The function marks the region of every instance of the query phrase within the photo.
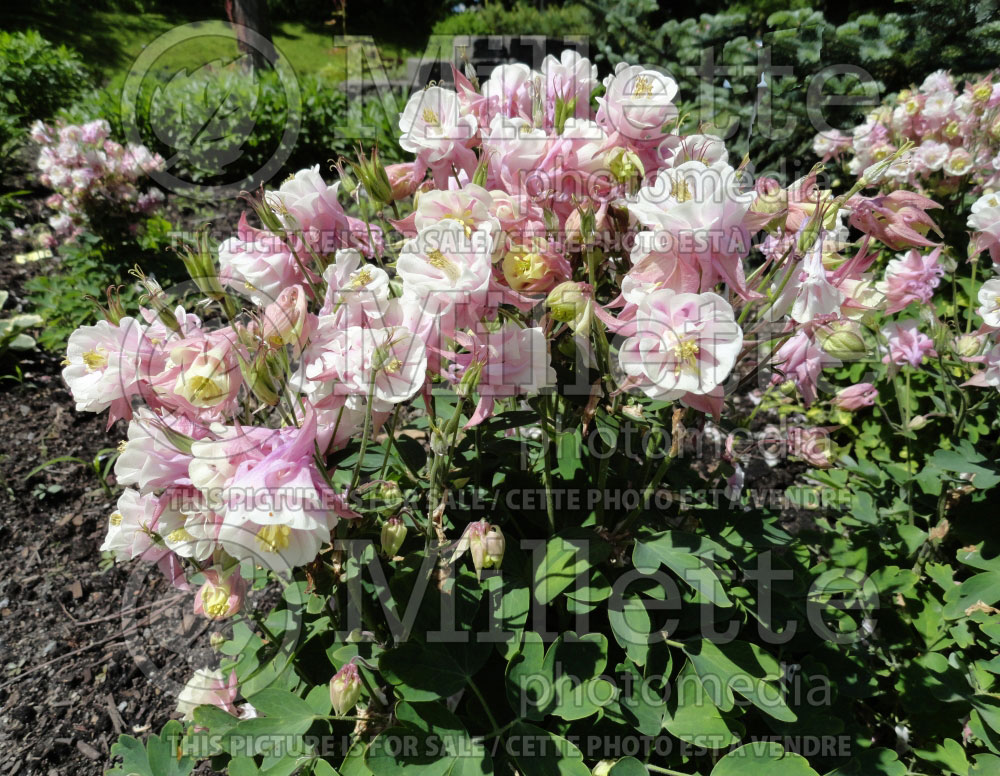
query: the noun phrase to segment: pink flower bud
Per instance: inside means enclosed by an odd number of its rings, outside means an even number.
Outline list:
[[[878,394],[877,390],[871,383],[860,383],[845,388],[838,392],[834,400],[834,404],[839,410],[852,411],[872,406],[877,398]]]
[[[361,688],[361,682],[357,667],[353,662],[348,662],[330,679],[330,697],[334,710],[338,716],[343,716],[355,706],[360,696]]]

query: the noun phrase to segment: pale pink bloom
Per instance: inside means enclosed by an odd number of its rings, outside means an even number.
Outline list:
[[[248,586],[236,567],[227,576],[214,569],[208,569],[201,572],[204,576],[205,580],[195,595],[194,613],[212,619],[223,619],[233,616],[241,610]]]
[[[607,77],[604,82],[606,90],[604,96],[596,98],[599,106],[597,120],[609,134],[617,133],[632,141],[657,140],[663,136],[665,126],[676,118],[678,110],[673,101],[678,91],[677,83],[671,78],[657,71],[619,63],[614,74]]]
[[[669,135],[658,145],[661,156],[666,156],[669,150],[670,154],[663,162],[663,167],[676,167],[687,162],[693,161],[698,162],[710,167],[719,163],[728,164],[729,155],[724,142],[720,137],[713,135],[694,134],[685,136]]]
[[[427,359],[424,342],[402,327],[372,329],[352,325],[346,329],[336,331],[317,348],[310,348],[310,355],[319,352],[305,367],[305,377],[314,381],[337,380],[335,392],[348,394],[359,399],[371,396],[375,411],[386,411],[412,397],[423,385],[426,379]]]
[[[415,166],[413,162],[385,165],[386,173],[391,185],[393,201],[398,201],[413,195],[416,191],[422,180],[415,175]]]
[[[462,112],[457,93],[435,86],[412,93],[399,119],[400,145],[403,149],[417,155],[414,170],[415,176],[422,177],[425,169],[430,168],[436,184],[443,189],[447,180],[452,174],[452,165],[471,175],[476,165],[476,157],[469,147],[478,129],[478,123],[474,116]]]
[[[495,116],[488,126],[488,131],[484,131],[482,142],[483,151],[490,162],[488,172],[491,188],[503,188],[512,195],[527,194],[535,189],[549,189],[552,183],[547,174],[551,172],[551,164],[547,165],[545,161],[557,156],[560,149],[569,148],[569,144],[557,137],[551,136],[524,119]]]
[[[181,340],[170,343],[168,350],[169,360],[165,369],[152,379],[153,389],[158,400],[165,405],[183,413],[198,417],[212,417],[226,414],[234,407],[243,380],[235,350],[237,339],[236,333],[228,328],[207,333],[199,331]]]
[[[887,339],[888,351],[881,361],[887,364],[891,363],[898,365],[909,364],[914,367],[919,367],[925,356],[937,356],[932,339],[919,331],[917,320],[906,320],[887,324],[882,330],[882,335]]]
[[[308,311],[306,291],[302,285],[293,285],[282,290],[277,299],[265,307],[262,314],[262,325],[260,335],[269,347],[280,348],[286,345],[292,345],[295,353],[300,353],[311,333],[311,325],[315,319]]]
[[[769,314],[774,320],[788,314],[796,323],[805,324],[831,316],[839,316],[840,308],[846,297],[843,291],[829,279],[823,261],[822,239],[806,253],[800,264],[791,263],[787,271],[791,274]]]
[[[118,498],[116,510],[109,517],[106,537],[100,548],[100,552],[112,552],[118,561],[128,561],[139,558],[149,563],[155,563],[168,552],[167,548],[157,543],[155,533],[158,520],[166,501],[151,493],[143,494],[133,488],[126,488]]]
[[[675,399],[687,394],[708,394],[723,383],[733,369],[742,346],[743,334],[735,319],[732,308],[724,299],[713,293],[690,294],[658,289],[647,294],[638,302],[634,320],[620,331],[627,337],[619,349],[619,364],[629,379],[626,385],[637,387],[653,399]]]
[[[879,290],[884,291],[888,304],[885,314],[893,314],[903,309],[913,302],[929,302],[944,273],[944,268],[937,262],[941,251],[940,247],[925,256],[921,255],[916,249],[912,249],[904,256],[891,260],[886,268],[884,281]]]
[[[533,121],[533,107],[536,97],[541,98],[540,77],[524,63],[500,64],[493,68],[488,79],[482,84],[481,93],[485,100],[480,119],[483,124],[488,124],[496,117],[516,118]]]
[[[417,198],[413,221],[413,225],[416,231],[446,219],[454,220],[460,223],[470,232],[491,218],[490,211],[493,204],[492,197],[489,191],[475,184],[467,184],[460,189],[439,191],[434,190],[421,193]]]
[[[323,275],[327,288],[320,316],[330,316],[330,320],[321,322],[323,326],[333,325],[342,328],[353,325],[369,325],[381,319],[387,312],[389,305],[389,276],[383,269],[364,261],[360,253],[354,250],[345,249],[337,251],[335,261],[328,266]]]
[[[550,54],[544,58],[540,69],[545,88],[545,111],[546,127],[551,129],[553,125],[557,97],[568,105],[572,100],[576,101],[571,115],[577,118],[585,119],[590,117],[590,96],[599,84],[597,66],[572,49],[565,49],[558,59]]]
[[[207,705],[215,706],[234,716],[238,714],[235,703],[238,692],[236,672],[232,671],[228,679],[224,677],[221,671],[204,668],[197,670],[177,696],[177,710],[182,716],[183,721],[189,722],[194,720],[194,711],[198,706]]]
[[[948,158],[950,151],[950,147],[945,143],[929,139],[922,142],[920,146],[916,149],[916,156],[926,169],[933,171],[941,170]]]
[[[74,331],[69,337],[62,375],[72,394],[78,411],[100,412],[111,407],[110,424],[114,419],[131,417],[130,398],[139,393],[141,380],[158,371],[164,359],[163,354],[144,359],[143,354],[150,346],[147,336],[147,327],[131,317],[124,317],[117,326],[101,320],[95,326],[83,326]]]
[[[940,92],[955,93],[955,86],[952,77],[944,70],[937,70],[926,77],[920,87],[920,91],[926,94],[932,94]]]
[[[469,352],[456,355],[449,379],[459,383],[468,375],[478,375],[478,382],[471,380],[479,397],[479,402],[468,426],[476,425],[493,414],[495,399],[520,395],[534,395],[544,388],[554,385],[556,377],[550,362],[548,344],[543,329],[536,327],[524,328],[509,322],[497,332],[480,331],[474,334],[458,334],[458,342]]]
[[[867,407],[873,406],[878,396],[878,390],[870,383],[859,383],[840,390],[833,400],[834,405],[839,409],[847,411],[855,411]]]
[[[319,164],[299,171],[283,182],[279,188],[266,194],[265,202],[277,216],[287,230],[307,232],[315,229],[322,233],[330,234],[347,230],[347,217],[338,199],[340,182],[328,186],[319,173]]]
[[[402,281],[404,295],[422,302],[429,314],[436,316],[449,314],[455,319],[448,327],[466,328],[480,318],[486,308],[492,272],[493,243],[495,236],[487,225],[468,234],[463,223],[450,219],[446,219],[421,230],[417,237],[403,243],[396,267],[397,275]]]
[[[1000,263],[1000,194],[992,193],[983,195],[972,205],[970,214],[967,221],[967,227],[973,231],[970,252],[977,253],[988,250],[992,259],[995,264]]]
[[[959,147],[952,150],[948,158],[943,167],[944,171],[952,175],[961,176],[966,175],[973,171],[974,167],[974,161],[970,152],[963,148]]]
[[[1000,344],[995,344],[987,353],[983,359],[984,369],[978,372],[963,384],[967,386],[986,387],[992,387],[1000,389]]]
[[[793,381],[802,397],[806,408],[815,401],[817,394],[816,387],[820,374],[825,366],[840,364],[839,360],[830,356],[818,346],[813,337],[806,329],[799,329],[795,334],[780,346],[773,356],[773,365],[779,373],[774,375],[771,382],[778,383],[787,380]]]
[[[931,247],[936,245],[925,236],[930,229],[940,234],[938,227],[925,211],[941,207],[937,202],[914,192],[897,190],[888,194],[871,197],[856,195],[848,202],[852,210],[849,220],[850,225],[870,235],[894,250],[915,247]]]
[[[146,408],[139,408],[129,422],[126,442],[115,463],[114,470],[119,485],[137,487],[142,494],[174,485],[189,485],[188,469],[192,454],[177,449],[170,440],[170,435],[180,435],[189,439],[204,439],[209,431],[202,425],[180,415],[158,415]]]
[[[303,249],[298,261],[286,244],[271,232],[250,227],[245,212],[241,217],[236,236],[230,238],[219,245],[220,280],[238,292],[247,293],[255,304],[263,305],[275,300],[283,288],[305,282],[305,277],[300,264],[305,265],[308,261],[308,252]]]
[[[790,454],[802,459],[811,466],[822,469],[832,468],[834,461],[834,453],[833,444],[827,429],[816,427],[791,427],[788,433],[788,450]]]
[[[977,295],[979,306],[975,312],[983,318],[984,324],[992,329],[1000,329],[1000,277],[994,277],[984,282],[980,288]]]
[[[653,181],[640,189],[636,197],[627,201],[629,212],[643,225],[652,230],[655,240],[649,251],[697,260],[703,275],[702,288],[709,288],[722,280],[743,296],[747,295],[741,259],[749,252],[750,234],[745,222],[756,195],[751,191],[743,191],[739,176],[733,168],[721,162],[709,168],[699,162],[687,162],[674,168],[661,170]]]
[[[287,428],[275,433],[269,451],[263,448],[250,449],[222,489],[221,508],[224,517],[218,539],[228,553],[239,559],[249,559],[272,570],[284,570],[303,565],[314,559],[340,517],[354,516],[341,495],[330,487],[318,469],[314,458],[317,441],[316,413],[309,411],[300,428]]]

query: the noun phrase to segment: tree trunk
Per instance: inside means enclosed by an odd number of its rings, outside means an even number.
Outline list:
[[[251,67],[255,69],[268,69],[276,57],[271,35],[271,28],[267,4],[267,0],[225,0],[225,12],[230,23],[237,26],[236,30],[239,50],[248,55]],[[257,46],[251,41],[244,28],[251,30],[259,34],[264,41],[257,40]]]

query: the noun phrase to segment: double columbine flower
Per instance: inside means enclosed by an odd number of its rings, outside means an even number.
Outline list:
[[[984,193],[971,215],[972,251],[1000,256],[1000,204],[987,186],[996,176],[963,139],[1000,101],[1000,92],[981,84],[961,95],[942,73],[902,100],[902,114],[871,116],[864,133],[828,141],[824,151],[838,154],[853,142],[860,181],[842,196],[820,187],[816,172],[790,184],[750,176],[715,135],[677,133],[676,83],[658,71],[622,64],[609,77],[592,113],[597,70],[587,59],[568,51],[533,70],[525,65],[498,66],[480,89],[456,72],[454,91],[438,86],[412,93],[399,119],[400,142],[416,159],[385,169],[375,154],[356,165],[362,184],[324,181],[318,166],[299,171],[275,189],[252,198],[255,226],[246,215],[214,255],[204,240],[186,262],[206,299],[193,310],[168,308],[164,294],[149,281],[151,304],[131,317],[114,305],[103,321],[72,333],[63,374],[79,410],[108,411],[109,421],[128,420],[127,441],[114,469],[125,490],[111,516],[103,548],[118,558],[156,564],[179,589],[201,574],[196,606],[208,617],[240,616],[244,578],[254,566],[281,572],[310,564],[328,547],[340,520],[381,520],[381,549],[392,559],[406,539],[397,484],[361,482],[361,470],[334,472],[336,457],[355,439],[363,446],[427,408],[433,391],[450,388],[462,405],[453,420],[432,418],[430,491],[438,494],[451,440],[499,411],[557,387],[560,376],[603,372],[589,384],[612,404],[620,391],[679,404],[719,417],[725,410],[727,388],[759,372],[807,405],[820,401],[823,370],[877,351],[893,369],[920,369],[938,348],[951,347],[972,373],[968,385],[1000,386],[1000,279],[988,279],[978,293],[980,328],[955,343],[904,311],[930,305],[946,267],[931,212],[934,176],[964,176]],[[500,567],[506,550],[502,528],[482,521],[456,527],[442,519],[437,541],[460,531],[456,553],[467,551],[477,574]],[[801,429],[795,450],[813,466],[833,466],[836,452],[818,429]],[[331,700],[340,715],[358,702],[360,675],[349,663],[331,681]],[[842,389],[831,402],[840,412],[860,411],[878,400],[875,386],[864,383]],[[235,694],[221,676],[210,676],[207,690],[186,690],[184,710],[200,699],[231,709]],[[915,133],[921,138],[923,194],[898,189],[911,175],[913,154],[901,142]],[[393,508],[351,509],[358,495],[377,485]],[[349,215],[348,196],[375,213],[368,222]],[[863,325],[881,333],[870,346],[861,335]]]

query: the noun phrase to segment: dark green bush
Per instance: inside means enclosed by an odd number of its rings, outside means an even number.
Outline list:
[[[64,46],[55,46],[35,31],[29,30],[25,32],[0,32],[0,157],[7,160],[16,143],[23,138],[31,121],[49,119],[58,109],[72,101],[82,88],[84,71],[79,55]]]
[[[541,11],[526,2],[518,2],[509,9],[498,3],[494,3],[447,17],[433,26],[433,33],[439,35],[513,35],[530,34],[556,37],[575,34],[593,34],[594,20],[589,10],[582,5],[570,4],[562,6],[550,6]]]
[[[249,75],[240,69],[201,69],[192,73],[183,73],[142,92],[138,102],[138,125],[143,142],[170,162],[169,172],[183,180],[205,184],[230,183],[253,175],[278,153],[288,158],[272,178],[353,152],[355,144],[362,138],[367,146],[377,141],[387,163],[403,159],[395,135],[397,114],[402,105],[399,95],[386,108],[376,95],[366,95],[363,100],[350,100],[336,84],[316,75],[299,77],[300,108],[297,112],[298,132],[283,138],[290,120],[296,120],[278,76],[273,71]],[[73,123],[101,116],[108,120],[116,137],[126,137],[117,90],[111,88],[91,91],[62,116]]]
[[[690,130],[708,120],[709,130],[721,135],[729,128],[731,152],[748,153],[757,170],[781,173],[788,179],[803,174],[814,160],[808,148],[817,130],[806,111],[806,93],[813,76],[831,64],[860,67],[876,80],[881,97],[906,87],[938,68],[963,73],[988,70],[1000,62],[1000,12],[994,2],[961,3],[956,0],[917,0],[894,13],[863,13],[840,25],[832,24],[822,12],[803,8],[777,11],[762,18],[761,7],[733,6],[727,12],[656,23],[662,13],[654,0],[600,0],[592,5],[603,22],[594,28],[594,47],[600,57],[612,65],[624,61],[664,66],[679,82],[684,107],[692,111]],[[824,119],[833,126],[845,130],[857,124],[878,100],[859,105],[824,109]],[[872,98],[872,89],[853,76],[832,79],[823,90],[825,94]],[[771,66],[791,68],[791,75],[767,77],[767,91],[759,90],[759,56],[768,48]],[[700,74],[706,50],[712,50],[715,66],[733,68],[709,81]],[[706,94],[714,97],[708,114],[694,112],[701,105],[707,105]],[[787,168],[794,159],[802,163],[799,169]],[[781,127],[790,118],[794,121],[786,130]]]

